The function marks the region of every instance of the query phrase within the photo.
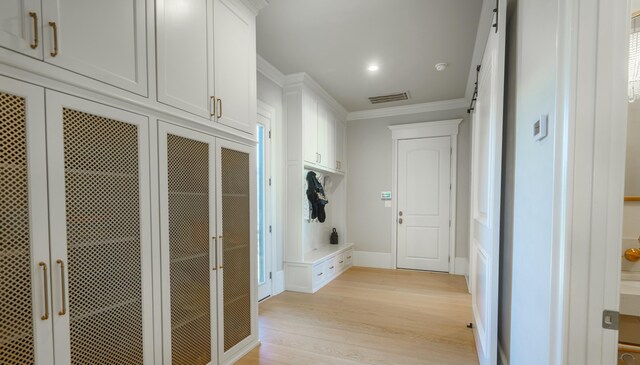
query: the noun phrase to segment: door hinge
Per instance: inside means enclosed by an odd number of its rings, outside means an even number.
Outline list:
[[[452,190],[452,184],[450,184],[450,190]]]
[[[272,184],[272,180],[270,177],[268,181],[269,186],[273,185]]]
[[[451,258],[449,255],[448,260],[449,264],[451,262]]]
[[[269,279],[272,279],[272,272],[269,272]]]
[[[451,227],[451,220],[449,220],[449,227]]]
[[[450,154],[452,157],[452,147],[450,147]]]
[[[602,328],[607,329],[615,330],[619,330],[619,312],[615,311],[608,310],[604,310],[603,312],[602,323]]]
[[[268,133],[268,138],[271,139],[272,135],[272,133],[270,129]]]
[[[269,233],[272,233],[272,227],[270,224],[269,229]]]

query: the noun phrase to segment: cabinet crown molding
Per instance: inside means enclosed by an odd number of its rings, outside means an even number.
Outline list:
[[[285,76],[284,88],[286,89],[303,85],[309,88],[319,96],[340,115],[341,120],[345,120],[349,112],[328,93],[309,75],[306,73],[302,72],[300,73],[290,74]]]

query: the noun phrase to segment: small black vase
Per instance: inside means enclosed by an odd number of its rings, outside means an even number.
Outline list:
[[[333,244],[337,244],[339,243],[338,236],[336,229],[337,228],[333,228],[330,238],[330,243]]]

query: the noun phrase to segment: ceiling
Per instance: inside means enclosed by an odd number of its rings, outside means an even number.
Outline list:
[[[270,0],[268,6],[260,11],[257,20],[257,49],[259,54],[284,74],[306,72],[350,112],[387,107],[464,98],[483,0]],[[367,97],[395,93],[409,91],[411,100],[374,105],[370,104]],[[448,63],[447,70],[438,73],[434,66],[440,62]],[[372,63],[379,65],[379,71],[371,72],[366,69]]]

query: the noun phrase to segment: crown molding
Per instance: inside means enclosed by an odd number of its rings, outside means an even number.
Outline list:
[[[257,67],[257,71],[267,78],[272,81],[276,84],[281,88],[283,88],[286,80],[286,76],[274,66],[258,54],[256,62]]]
[[[329,94],[312,78],[306,73],[303,72],[299,73],[291,74],[285,76],[285,80],[284,87],[294,87],[302,85],[309,87],[313,91],[317,94],[324,99],[325,102],[331,106],[334,110],[340,114],[343,119],[346,119],[349,113],[346,109]]]
[[[456,99],[432,102],[385,108],[359,111],[349,113],[346,120],[349,121],[371,119],[404,115],[424,113],[449,110],[462,109],[466,109],[468,106],[468,102],[464,97],[459,99]]]
[[[242,3],[248,8],[257,16],[257,15],[261,9],[265,7],[269,4],[268,0],[241,0]]]

